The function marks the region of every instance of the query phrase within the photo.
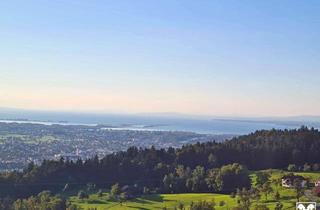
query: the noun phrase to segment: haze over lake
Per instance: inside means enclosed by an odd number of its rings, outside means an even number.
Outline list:
[[[211,117],[197,117],[169,114],[165,115],[157,114],[105,114],[83,113],[61,112],[28,111],[22,110],[4,109],[0,111],[0,117],[1,121],[6,122],[31,123],[54,124],[73,125],[71,124],[84,125],[104,125],[108,128],[115,129],[142,130],[178,131],[183,131],[194,132],[204,134],[233,134],[237,135],[246,134],[257,130],[274,128],[279,129],[292,129],[301,127],[303,125],[310,127],[320,128],[320,123],[317,118],[304,117],[286,118],[253,118]]]

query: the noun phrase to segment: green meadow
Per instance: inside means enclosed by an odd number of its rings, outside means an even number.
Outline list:
[[[98,210],[111,209],[117,210],[120,209],[132,209],[130,210],[137,209],[161,209],[165,207],[168,209],[173,209],[174,207],[178,207],[179,203],[183,203],[185,206],[190,205],[192,201],[197,201],[202,200],[220,202],[218,201],[223,201],[227,202],[229,206],[234,206],[236,201],[235,199],[231,199],[229,195],[215,194],[207,194],[203,193],[195,194],[164,194],[148,195],[137,198],[126,202],[121,204],[119,202],[109,201],[107,192],[102,197],[98,198],[97,194],[91,194],[89,199],[80,200],[76,197],[71,197],[70,200],[72,203],[76,204],[84,209],[91,208],[97,208]],[[223,207],[216,209],[224,209]]]
[[[120,203],[117,201],[113,201],[109,199],[109,192],[106,190],[100,198],[97,193],[91,193],[87,199],[80,199],[75,195],[69,197],[70,202],[85,210],[91,208],[96,208],[99,210],[111,209],[112,210],[118,210],[122,209],[132,210],[136,209],[149,210],[163,209],[165,207],[168,209],[173,209],[181,203],[187,208],[191,202],[204,201],[214,201],[216,204],[215,209],[219,210],[226,209],[230,209],[237,205],[237,198],[232,198],[230,195],[210,193],[201,193],[179,194],[156,194],[143,196]],[[296,201],[294,189],[283,188],[279,183],[279,180],[285,172],[278,170],[271,170],[272,175],[271,177],[273,192],[279,192],[280,196],[280,202],[284,205],[283,209],[291,210],[295,209],[295,203]],[[267,200],[263,193],[258,201],[253,201],[252,208],[258,203],[263,204],[272,209],[274,209],[277,202],[274,197],[274,193],[270,193]],[[297,173],[307,178],[312,182],[320,178],[320,173],[309,172],[301,173]],[[251,175],[252,183],[254,186],[256,178],[256,174],[254,171]],[[304,201],[308,201],[307,197],[304,196],[299,200]],[[223,200],[224,205],[221,204]]]

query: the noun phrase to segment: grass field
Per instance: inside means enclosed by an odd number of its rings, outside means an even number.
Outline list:
[[[166,206],[169,209],[173,209],[174,207],[178,207],[179,203],[183,203],[186,207],[193,201],[198,201],[203,200],[210,201],[214,200],[217,204],[221,201],[226,201],[227,205],[223,207],[217,207],[217,209],[226,209],[228,206],[231,207],[236,205],[236,199],[232,199],[229,195],[215,194],[206,194],[202,193],[196,194],[160,194],[143,196],[126,202],[121,205],[117,202],[108,201],[108,195],[106,192],[103,197],[99,197],[95,194],[90,195],[89,199],[80,200],[76,197],[71,197],[70,200],[72,203],[76,204],[84,209],[96,207],[99,210],[109,209],[116,210],[125,209],[129,210],[138,209],[161,209]]]
[[[79,200],[75,195],[70,197],[69,200],[72,203],[77,205],[85,210],[89,208],[96,208],[99,210],[109,209],[114,210],[118,210],[122,209],[127,210],[135,210],[139,209],[146,210],[158,210],[164,207],[168,209],[173,209],[174,207],[178,207],[179,203],[182,203],[186,206],[190,205],[191,201],[195,202],[203,200],[210,201],[215,201],[216,205],[215,209],[219,210],[226,209],[230,209],[237,205],[237,198],[231,198],[230,195],[218,194],[203,193],[193,194],[164,194],[148,195],[133,199],[121,204],[115,201],[110,201],[108,192],[104,192],[102,197],[98,197],[96,193],[91,194],[88,199]],[[271,185],[275,192],[278,191],[281,197],[281,201],[284,206],[283,210],[284,209],[291,210],[295,210],[295,202],[296,202],[294,190],[281,187],[281,186],[275,183]],[[273,197],[273,195],[269,195],[267,201],[264,195],[262,195],[259,203],[267,205],[270,209],[274,209],[276,202]],[[308,178],[312,181],[320,179],[320,173],[308,173],[296,173]],[[283,172],[279,170],[272,170],[272,175],[271,179],[276,180],[280,178],[283,174]],[[254,171],[251,175],[253,185],[255,181],[255,175]],[[223,206],[219,206],[220,201],[224,201],[226,204]],[[302,197],[301,200],[304,201],[308,201],[307,197]],[[257,203],[254,202],[252,206],[253,206]]]

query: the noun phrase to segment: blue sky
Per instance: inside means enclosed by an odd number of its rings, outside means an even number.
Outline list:
[[[44,1],[24,1],[4,1],[0,3],[0,36],[1,40],[0,55],[0,106],[30,109],[91,111],[98,112],[179,112],[193,114],[247,116],[320,115],[320,2],[291,0],[285,1],[227,1],[138,1]]]

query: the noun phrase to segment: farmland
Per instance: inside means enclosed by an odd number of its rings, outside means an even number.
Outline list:
[[[160,194],[146,195],[126,201],[122,203],[112,200],[107,190],[100,196],[96,193],[91,193],[87,199],[80,199],[75,195],[69,197],[70,202],[84,209],[92,208],[96,208],[99,210],[110,209],[114,210],[123,209],[144,209],[146,210],[161,209],[165,208],[170,209],[178,208],[178,204],[182,203],[185,207],[189,206],[192,202],[203,201],[203,200],[211,202],[214,201],[216,205],[214,209],[228,209],[236,206],[238,198],[232,198],[232,196],[225,194],[203,193],[177,194]],[[283,205],[283,209],[295,209],[295,203],[296,201],[294,189],[283,188],[283,187],[279,185],[279,179],[286,172],[279,170],[271,170],[271,177],[270,179],[272,183],[273,192],[279,192],[280,196],[280,201]],[[267,200],[263,194],[258,201],[253,201],[252,207],[259,203],[265,205],[271,209],[275,208],[277,202],[274,197],[274,193],[272,193]],[[300,175],[308,178],[310,182],[320,179],[320,173],[310,172],[299,172],[295,175]],[[251,173],[252,184],[255,185],[256,171]],[[307,197],[303,196],[300,201],[310,201]],[[307,191],[311,189],[307,189]]]

